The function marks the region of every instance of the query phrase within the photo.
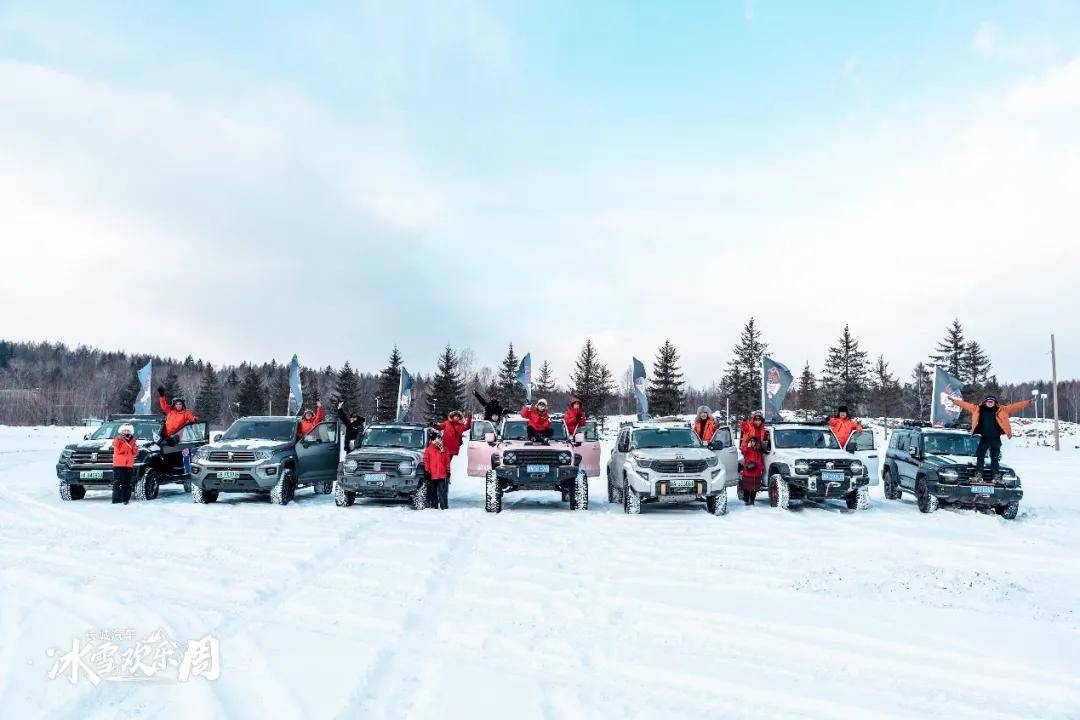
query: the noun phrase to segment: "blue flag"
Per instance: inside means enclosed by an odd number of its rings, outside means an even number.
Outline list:
[[[763,413],[767,421],[779,419],[784,400],[793,382],[793,376],[786,366],[766,356],[763,359]]]
[[[151,413],[151,391],[152,359],[143,368],[139,370],[137,374],[140,384],[140,390],[135,400],[133,410],[135,414],[139,414],[146,415]]]
[[[526,353],[521,360],[518,370],[516,381],[520,384],[525,387],[527,400],[530,404],[532,400],[531,389],[532,376],[531,365],[531,353]]]
[[[646,372],[644,364],[634,356],[632,359],[634,393],[637,401],[638,409],[638,418],[643,420],[648,417],[648,401],[646,393]]]
[[[396,422],[400,423],[405,421],[412,403],[414,381],[410,374],[402,367],[400,372],[400,376],[396,416]]]
[[[949,396],[961,396],[964,385],[957,378],[940,367],[936,367],[931,406],[931,424],[937,427],[953,424],[959,419],[962,409],[951,400]]]
[[[300,365],[298,361],[297,355],[294,354],[290,363],[289,378],[289,393],[287,409],[287,415],[293,415],[299,412],[303,405],[303,396],[300,372]]]

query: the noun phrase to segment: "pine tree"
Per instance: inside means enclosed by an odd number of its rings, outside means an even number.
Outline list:
[[[554,394],[558,390],[553,373],[548,362],[546,360],[541,364],[538,376],[534,384],[534,394],[537,396],[545,396]]]
[[[676,348],[668,339],[660,348],[654,363],[647,391],[650,413],[659,416],[673,415],[681,412],[685,401],[683,375],[678,364],[679,356]]]
[[[583,408],[589,415],[599,415],[604,412],[607,401],[616,388],[610,369],[599,360],[598,353],[588,337],[575,363],[575,370],[570,374],[571,392],[582,400]]]
[[[517,380],[517,376],[520,359],[516,354],[512,343],[510,343],[506,354],[500,366],[498,375],[499,393],[499,398],[503,406],[507,408],[519,408],[523,406],[526,400],[526,390]]]
[[[395,420],[396,416],[398,396],[403,358],[395,344],[389,359],[388,365],[380,373],[378,382],[377,399],[377,406],[375,416],[377,422],[391,422]]]
[[[901,386],[897,380],[891,373],[883,355],[879,355],[871,374],[870,395],[872,407],[878,415],[886,418],[890,417],[890,411],[898,409],[903,394]]]
[[[924,363],[919,362],[913,370],[910,382],[904,385],[903,392],[903,402],[908,416],[915,420],[929,420],[933,381],[930,370]]]
[[[458,372],[458,357],[448,343],[439,359],[437,365],[437,371],[427,391],[428,422],[439,422],[447,418],[450,412],[462,409],[462,400],[463,382]]]
[[[360,404],[360,383],[358,374],[352,368],[350,363],[346,361],[342,368],[337,374],[337,378],[331,398],[331,403],[334,407],[343,402],[346,408],[358,409]]]
[[[972,397],[979,396],[987,382],[992,365],[988,356],[977,341],[971,341],[966,344],[962,362],[962,374],[957,376],[965,383],[965,390],[970,390]]]
[[[129,382],[121,387],[114,396],[110,405],[116,412],[132,412],[140,391],[141,387],[136,368],[132,368],[131,374]],[[152,412],[154,406],[151,406]]]
[[[796,409],[802,411],[804,418],[810,413],[820,409],[820,401],[816,378],[813,373],[808,362],[804,366],[804,368],[799,379],[797,395]]]
[[[270,401],[269,406],[273,413],[277,415],[287,415],[289,411],[288,403],[289,391],[289,387],[288,368],[284,366],[276,366],[272,371],[268,384],[270,391]]]
[[[868,387],[868,353],[859,348],[859,341],[851,334],[849,326],[845,325],[843,332],[836,345],[829,348],[821,379],[821,389],[824,402],[831,409],[839,405],[847,405],[852,415],[856,415],[866,399]]]
[[[162,385],[165,389],[166,398],[171,402],[173,398],[178,397],[182,395],[179,379],[175,369],[170,368]]]
[[[744,417],[761,407],[762,381],[762,363],[768,345],[762,341],[762,335],[756,324],[755,318],[751,317],[741,332],[739,341],[734,350],[722,383],[724,391],[730,398],[731,410],[735,417]]]
[[[301,380],[301,390],[303,394],[303,399],[305,407],[314,407],[321,398],[319,387],[318,377],[316,372],[302,367],[300,372]]]
[[[263,383],[253,366],[248,366],[237,392],[236,399],[238,416],[263,415],[266,411],[267,401],[266,392]]]
[[[221,420],[223,400],[223,391],[217,375],[212,365],[208,363],[205,367],[196,397],[196,404],[200,419],[205,421],[211,426],[217,426]]]
[[[964,380],[963,376],[964,358],[967,346],[965,342],[963,328],[957,317],[947,330],[945,335],[938,343],[934,353],[930,357],[931,365],[936,365],[941,367],[958,379]]]

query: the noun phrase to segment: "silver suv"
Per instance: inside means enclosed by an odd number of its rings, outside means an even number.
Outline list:
[[[426,447],[427,431],[426,426],[414,424],[384,424],[368,426],[358,447],[350,451],[338,468],[336,485],[334,489],[335,503],[340,507],[352,506],[357,498],[409,499],[416,510],[427,508],[426,475],[421,461]]]
[[[768,426],[764,449],[765,473],[763,477],[768,491],[771,506],[787,509],[793,499],[816,501],[843,499],[850,510],[869,508],[869,474],[864,463],[857,455],[842,448],[828,425],[808,423],[783,423]]]

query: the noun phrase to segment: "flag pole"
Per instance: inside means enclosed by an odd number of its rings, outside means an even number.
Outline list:
[[[763,353],[762,357],[761,376],[761,406],[763,417],[766,416],[766,382],[765,357]]]
[[[1053,403],[1054,423],[1053,427],[1054,431],[1054,447],[1055,451],[1060,451],[1059,413],[1058,396],[1058,388],[1056,368],[1056,347],[1054,334],[1051,334],[1051,352],[1052,374],[1052,387]]]
[[[395,422],[401,422],[400,412],[401,410],[400,406],[403,387],[404,371],[404,367],[402,366],[399,373],[399,386],[397,396],[397,400],[395,408]]]

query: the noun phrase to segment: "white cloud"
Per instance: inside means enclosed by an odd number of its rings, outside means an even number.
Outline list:
[[[983,22],[977,28],[972,39],[972,48],[982,56],[996,60],[1012,63],[1030,63],[1051,62],[1060,56],[1060,49],[1053,42],[1040,42],[1012,37],[1006,37],[998,26],[991,22]]]

